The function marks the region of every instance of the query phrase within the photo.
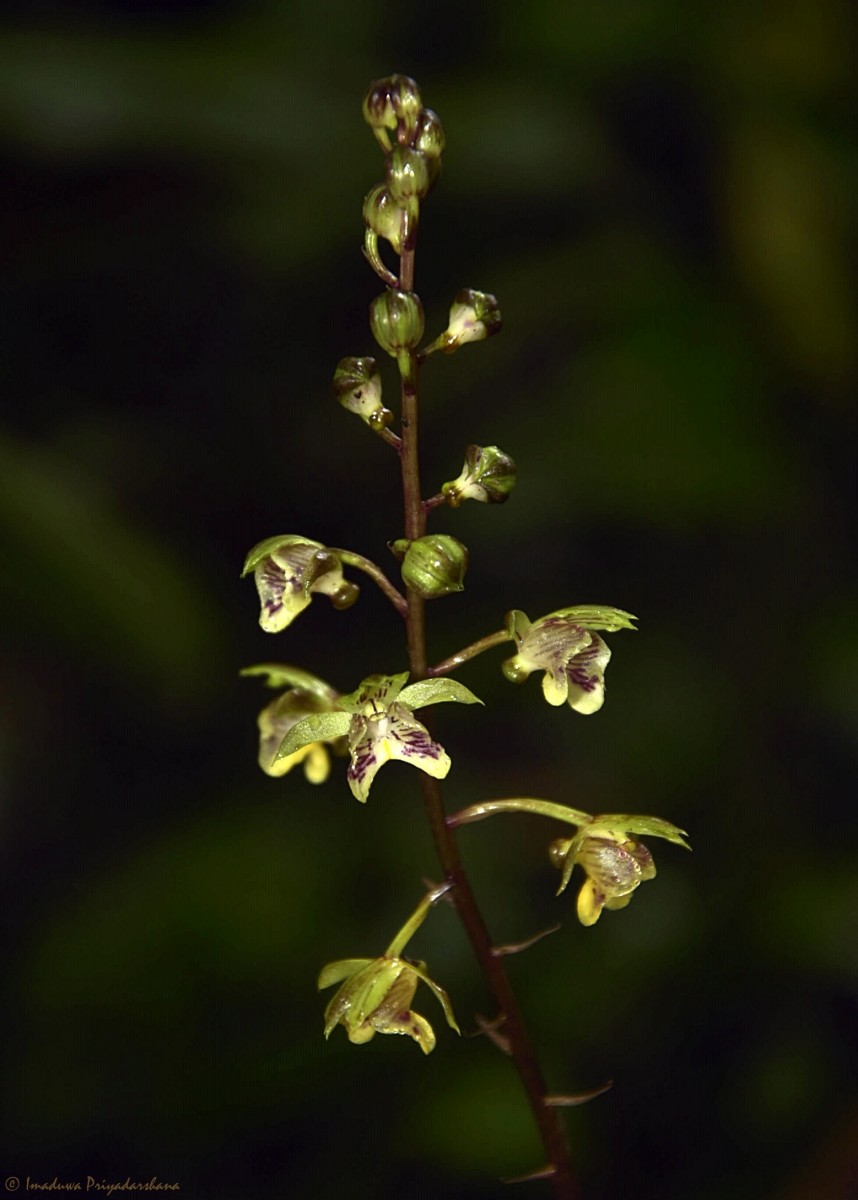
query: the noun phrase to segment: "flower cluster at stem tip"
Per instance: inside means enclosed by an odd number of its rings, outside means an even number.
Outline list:
[[[409,684],[409,672],[368,674],[347,694],[300,667],[266,662],[243,670],[279,693],[258,714],[258,762],[268,777],[283,777],[300,764],[309,783],[322,784],[330,777],[332,756],[347,758],[346,781],[354,798],[365,803],[379,769],[391,760],[414,767],[435,780],[447,777],[452,759],[416,714],[438,703],[482,704],[476,695],[448,675],[478,654],[510,642],[515,650],[500,666],[508,681],[521,684],[534,672],[542,672],[542,693],[548,704],[591,716],[603,707],[610,649],[603,635],[636,628],[633,614],[604,604],[564,607],[533,620],[517,608],[507,613],[503,627],[424,671],[425,647],[410,659],[415,677]],[[354,551],[333,548],[301,534],[266,537],[248,553],[242,574],[253,576],[259,599],[261,628],[268,634],[284,632],[320,593],[340,612],[358,600],[359,587],[343,573],[347,567],[369,576],[408,624],[410,648],[417,615],[422,638],[423,602],[461,594],[469,561],[468,547],[448,532],[425,533],[427,516],[436,508],[458,509],[465,501],[502,506],[510,497],[518,478],[512,457],[495,445],[467,445],[462,470],[426,500],[416,499],[416,461],[410,477],[408,453],[416,454],[416,408],[398,413],[383,405],[381,371],[375,358],[363,355],[342,358],[334,372],[333,389],[337,402],[389,445],[402,462],[408,537],[392,536],[387,546],[399,564],[404,595],[375,563]],[[372,83],[363,100],[363,114],[384,154],[384,178],[370,190],[363,203],[364,255],[386,289],[370,303],[369,325],[378,347],[397,362],[404,409],[407,396],[417,397],[417,371],[435,351],[444,355],[494,336],[503,327],[499,303],[492,294],[465,287],[455,294],[446,328],[420,349],[426,326],[422,303],[413,290],[413,248],[421,204],[439,177],[446,136],[437,114],[424,107],[416,83],[399,74]],[[445,832],[503,811],[531,813],[577,826],[573,836],[552,841],[548,856],[562,875],[558,895],[566,889],[576,865],[586,876],[577,898],[577,917],[586,927],[596,924],[604,910],[624,909],[641,883],[656,877],[652,855],[637,835],[652,835],[687,847],[682,830],[659,818],[624,814],[592,815],[540,798],[514,798],[481,802],[437,822]],[[428,1054],[436,1044],[433,1027],[410,1007],[419,983],[427,985],[441,1005],[448,1025],[459,1032],[447,993],[429,977],[424,964],[403,954],[406,944],[451,883],[428,892],[380,957],[339,959],[322,968],[318,988],[339,985],[325,1012],[324,1036],[342,1024],[351,1043],[366,1043],[378,1033],[408,1035]],[[400,256],[399,275],[384,261],[382,250]]]

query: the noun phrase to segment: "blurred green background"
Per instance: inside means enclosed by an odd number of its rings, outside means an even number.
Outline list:
[[[366,809],[351,800],[338,767],[325,787],[264,778],[256,766],[255,714],[269,695],[236,675],[242,664],[279,658],[313,670],[346,691],[368,672],[403,668],[402,629],[368,581],[356,608],[338,615],[321,599],[275,642],[259,630],[253,584],[237,580],[245,550],[266,535],[294,531],[386,561],[385,541],[402,533],[393,456],[329,398],[337,359],[374,352],[365,312],[379,285],[361,258],[361,198],[380,177],[382,160],[359,111],[366,84],[396,69],[414,75],[448,133],[443,179],[424,207],[416,276],[433,336],[460,286],[494,291],[506,317],[501,337],[425,368],[424,479],[427,494],[458,473],[467,442],[498,443],[518,460],[519,489],[505,508],[470,505],[433,521],[472,548],[466,595],[429,608],[431,653],[436,660],[493,628],[514,605],[535,616],[565,604],[602,601],[639,614],[640,633],[615,635],[605,710],[589,719],[544,705],[537,680],[512,689],[488,654],[460,673],[488,707],[441,711],[440,735],[455,762],[445,790],[451,806],[523,791],[594,810],[654,812],[689,830],[694,855],[654,842],[659,875],[626,910],[583,930],[544,853],[555,826],[509,816],[461,832],[462,848],[496,940],[515,942],[562,918],[563,928],[509,965],[555,1090],[580,1092],[613,1078],[613,1091],[567,1117],[587,1200],[847,1200],[858,1195],[858,962],[854,763],[858,654],[853,473],[855,453],[855,145],[849,110],[849,4],[835,0],[697,5],[665,0],[498,3],[50,3],[9,3],[0,51],[5,283],[1,295],[6,386],[0,435],[0,534],[3,546],[0,766],[3,914],[3,1176],[176,1180],[190,1197],[506,1196],[498,1179],[540,1166],[540,1151],[510,1067],[485,1038],[455,1040],[427,992],[421,1007],[440,1031],[432,1057],[394,1037],[352,1048],[340,1029],[324,1044],[315,973],[328,959],[379,952],[437,872],[414,778],[400,765],[381,773]],[[442,905],[412,945],[450,992],[465,1030],[489,1004],[452,912]]]

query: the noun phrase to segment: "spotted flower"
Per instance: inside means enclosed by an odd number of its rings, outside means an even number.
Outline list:
[[[435,1033],[428,1020],[410,1008],[419,981],[425,983],[441,1004],[448,1024],[455,1032],[459,1031],[447,993],[429,977],[424,963],[402,956],[404,946],[422,922],[431,906],[447,888],[443,887],[427,895],[391,943],[383,955],[374,959],[362,958],[341,960],[327,964],[318,977],[318,990],[342,983],[325,1010],[324,1034],[327,1039],[338,1023],[343,1025],[351,1042],[357,1044],[368,1042],[377,1034],[402,1034],[412,1037],[427,1055],[436,1045]]]
[[[543,693],[548,703],[556,707],[567,702],[571,708],[583,714],[592,714],[600,709],[604,701],[604,672],[612,653],[596,630],[614,632],[622,628],[631,629],[636,618],[622,610],[601,606],[577,606],[552,613],[532,623],[522,611],[516,609],[506,615],[507,630],[517,645],[517,653],[501,665],[505,676],[512,682],[523,682],[533,670],[543,670]]]
[[[285,684],[292,685],[261,711],[258,718],[259,738],[258,763],[268,776],[277,777],[285,775],[296,765],[303,763],[305,775],[309,782],[319,784],[327,779],[330,769],[329,747],[336,753],[345,753],[345,738],[310,741],[292,754],[279,755],[280,748],[287,734],[297,723],[308,715],[336,711],[339,695],[330,685],[307,672],[284,664],[261,664],[243,669],[240,675],[248,677],[263,676],[268,687],[279,688]]]
[[[451,679],[429,679],[404,687],[408,672],[394,676],[374,675],[365,678],[356,692],[338,699],[338,711],[311,714],[298,721],[288,733],[278,752],[280,756],[293,754],[309,742],[347,736],[351,759],[347,775],[351,791],[359,801],[365,802],[376,774],[382,765],[393,759],[407,763],[436,778],[445,778],[452,762],[441,745],[434,741],[427,730],[413,715],[413,710],[441,702],[482,703],[466,687]]]
[[[342,609],[349,607],[357,598],[359,589],[356,585],[344,579],[339,556],[319,543],[296,535],[281,535],[264,540],[251,550],[245,561],[242,577],[253,571],[261,606],[260,625],[268,633],[282,632],[310,603],[314,592],[329,595],[335,608]]]
[[[656,871],[650,851],[632,835],[641,834],[659,837],[689,849],[683,830],[658,817],[624,814],[592,815],[558,803],[530,797],[482,801],[448,817],[447,823],[451,828],[481,820],[499,813],[526,813],[542,816],[579,827],[572,838],[554,840],[549,847],[550,860],[562,872],[558,895],[566,889],[576,864],[583,868],[586,878],[578,897],[577,912],[581,924],[594,925],[604,908],[615,910],[626,906],[640,883],[655,877]]]

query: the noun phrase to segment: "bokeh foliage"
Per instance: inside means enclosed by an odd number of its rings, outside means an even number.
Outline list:
[[[556,1090],[575,1092],[614,1078],[614,1091],[568,1117],[589,1200],[628,1194],[684,1200],[845,1200],[858,1187],[854,786],[858,637],[852,480],[855,438],[854,144],[849,119],[849,6],[837,0],[695,6],[672,0],[507,4],[60,4],[12,5],[0,46],[0,102],[9,285],[2,290],[6,391],[0,445],[2,676],[0,779],[6,943],[3,1163],[17,1174],[178,1179],[189,1196],[395,1196],[418,1180],[428,1196],[498,1196],[497,1176],[536,1167],[538,1150],[511,1072],[486,1040],[443,1037],[430,1059],[396,1038],[357,1049],[335,1034],[325,1045],[314,975],[328,959],[379,952],[436,869],[412,777],[391,766],[363,810],[336,775],[324,788],[264,778],[255,765],[255,714],[266,698],[237,668],[280,656],[350,690],[368,672],[403,669],[399,623],[370,585],[347,614],[317,604],[274,644],[258,630],[253,589],[236,578],[246,549],[267,534],[297,532],[379,558],[402,527],[393,457],[330,399],[330,374],[342,355],[372,353],[365,308],[378,289],[360,256],[360,204],[381,166],[358,106],[367,81],[397,69],[414,75],[448,132],[443,179],[425,206],[416,276],[433,336],[462,285],[494,291],[505,313],[503,336],[425,368],[425,490],[457,475],[467,443],[499,444],[516,457],[520,484],[503,510],[470,505],[433,522],[471,546],[467,593],[429,608],[431,645],[438,659],[500,624],[504,611],[598,601],[636,611],[641,633],[616,639],[604,712],[587,720],[545,707],[536,682],[513,690],[487,655],[460,675],[488,708],[442,714],[451,805],[524,790],[593,811],[653,811],[691,831],[693,858],[657,847],[658,877],[627,910],[582,931],[544,855],[551,830],[512,816],[461,831],[469,866],[498,941],[516,941],[562,917],[564,927],[511,965]],[[414,942],[469,1028],[486,1001],[453,917],[441,907]]]

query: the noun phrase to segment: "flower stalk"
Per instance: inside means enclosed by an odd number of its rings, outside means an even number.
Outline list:
[[[572,1167],[568,1141],[556,1107],[545,1104],[548,1089],[529,1032],[501,957],[495,954],[492,940],[461,860],[453,829],[448,825],[439,780],[421,774],[423,801],[433,840],[446,880],[452,884],[451,897],[486,983],[503,1020],[503,1033],[535,1120],[550,1169],[549,1177],[557,1200],[576,1200],[580,1195]],[[402,418],[401,461],[405,531],[407,539],[417,539],[425,534],[427,510],[421,499],[419,459],[419,366],[417,353],[413,351],[400,358]],[[409,667],[413,680],[429,677],[426,642],[425,600],[409,587],[406,620]],[[399,290],[414,290],[416,226],[414,222],[403,245],[399,271]],[[505,630],[481,640],[454,657],[462,662],[510,638]],[[430,673],[436,676],[458,664],[447,659]]]

